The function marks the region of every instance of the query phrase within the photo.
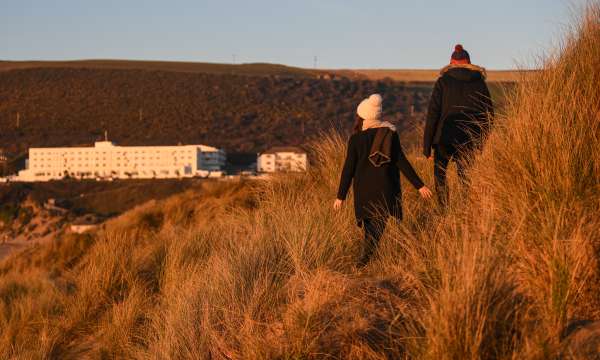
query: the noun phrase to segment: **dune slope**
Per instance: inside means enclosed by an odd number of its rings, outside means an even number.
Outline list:
[[[595,6],[565,40],[560,56],[548,59],[544,71],[520,83],[505,113],[500,115],[485,148],[472,165],[470,188],[460,191],[453,178],[451,205],[445,213],[419,198],[406,182],[404,188],[405,220],[400,223],[390,223],[375,260],[365,270],[356,267],[361,245],[349,205],[339,214],[330,210],[346,145],[342,136],[333,134],[312,145],[318,161],[308,174],[281,177],[267,183],[214,186],[209,197],[190,193],[135,209],[109,224],[102,234],[65,238],[6,260],[0,267],[0,354],[2,358],[79,357],[238,359],[244,358],[445,359],[501,359],[586,358],[590,343],[578,341],[574,320],[600,320],[600,156],[600,20],[600,8]],[[431,164],[412,153],[411,159],[421,174],[430,174]]]

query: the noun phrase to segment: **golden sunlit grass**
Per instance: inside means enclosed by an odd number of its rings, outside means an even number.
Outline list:
[[[564,337],[569,321],[600,318],[599,264],[600,160],[600,8],[594,6],[575,35],[567,40],[559,58],[549,60],[544,71],[519,84],[504,115],[500,115],[489,141],[472,168],[470,189],[461,191],[454,182],[450,207],[445,213],[421,199],[407,183],[403,189],[405,217],[402,223],[391,222],[374,261],[363,269],[356,267],[361,245],[350,205],[339,214],[331,211],[346,142],[340,135],[329,135],[313,146],[317,162],[307,174],[280,177],[260,184],[211,184],[200,194],[191,192],[142,206],[109,223],[105,231],[93,236],[65,236],[53,243],[7,259],[0,267],[0,358],[155,358],[240,359],[244,358],[443,359],[539,359],[575,356]],[[412,155],[412,162],[431,185],[431,163]]]

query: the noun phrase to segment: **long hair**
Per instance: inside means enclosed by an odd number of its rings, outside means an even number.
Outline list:
[[[356,115],[355,114],[355,119],[353,127],[353,132],[354,134],[358,133],[363,130],[362,129],[363,124],[363,120],[360,116]]]

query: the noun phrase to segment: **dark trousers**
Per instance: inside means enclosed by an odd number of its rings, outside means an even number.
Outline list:
[[[360,265],[363,266],[367,265],[377,248],[386,226],[387,218],[383,217],[374,217],[370,218],[362,219],[362,225],[364,232],[364,242],[365,242],[362,256],[359,262]]]
[[[450,145],[436,145],[434,152],[434,172],[436,196],[439,204],[443,207],[447,206],[449,199],[449,192],[447,184],[447,170],[450,160],[454,160],[457,166],[457,173],[459,181],[463,185],[467,184],[466,168],[468,164],[468,161],[473,151],[465,148],[460,151],[455,147]]]

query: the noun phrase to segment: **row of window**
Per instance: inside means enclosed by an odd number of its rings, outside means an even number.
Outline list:
[[[30,162],[31,168],[46,168],[66,166],[88,167],[89,166],[106,166],[106,159],[95,159],[97,161],[103,161],[102,163],[78,162],[77,163],[68,161],[60,162],[42,162],[34,161]],[[117,168],[121,166],[121,164],[125,167],[130,166],[169,166],[168,161],[161,161],[157,162],[153,161],[147,162],[132,162],[127,159],[121,159],[125,161],[122,163],[116,163]],[[190,165],[192,159],[181,159],[178,161],[177,159],[173,159],[172,165]],[[218,164],[222,162],[217,160],[208,159],[202,162]],[[83,160],[73,160],[76,161],[93,161],[94,159],[85,159]],[[116,159],[116,161],[120,161],[120,159]],[[143,161],[144,159],[137,159]]]
[[[98,157],[94,158],[84,157],[85,158],[79,157],[75,158],[74,156],[70,158],[63,158],[64,161],[79,161],[83,160],[87,161],[92,160],[107,160],[107,157]],[[34,161],[60,161],[60,159],[44,158],[32,157],[31,160]],[[132,158],[135,160],[146,160],[145,156],[139,157],[136,156]],[[188,156],[186,157],[184,156],[179,158],[183,160],[185,159],[192,160],[192,156]],[[161,157],[149,157],[146,159],[151,160],[155,159],[157,160],[161,160]],[[115,160],[121,160],[121,156],[117,156]],[[128,160],[127,157],[123,157],[123,160]],[[172,159],[177,160],[177,156]]]
[[[277,164],[301,164],[307,162],[302,160],[296,159],[276,159],[274,162]],[[260,163],[268,164],[272,164],[273,163],[271,159],[267,160],[265,160]]]
[[[114,167],[136,167],[140,166],[143,167],[147,165],[150,166],[191,166],[190,164],[180,163],[174,163],[170,165],[162,163],[158,164],[154,163],[135,163],[129,164],[131,163],[123,164],[117,163]],[[69,166],[82,168],[93,167],[107,167],[107,163],[102,163],[92,164],[86,163],[82,164],[81,163],[77,164],[72,164]],[[30,168],[53,168],[57,167],[50,164],[32,164]],[[65,167],[63,166],[57,166],[60,167]],[[67,166],[69,165],[64,165]]]
[[[276,154],[262,154],[259,156],[271,157],[278,156],[288,156],[301,157],[306,156],[306,154],[296,153],[280,153]]]
[[[191,150],[140,150],[112,151],[107,151],[85,150],[75,152],[71,151],[66,152],[63,150],[55,150],[43,151],[33,150],[31,155],[55,155],[59,154],[63,156],[69,154],[87,155],[102,154],[104,155],[112,153],[121,154],[125,155],[128,154],[147,154],[152,153],[159,154],[163,153],[174,154],[178,153],[183,154],[187,153],[191,154],[195,151]]]

